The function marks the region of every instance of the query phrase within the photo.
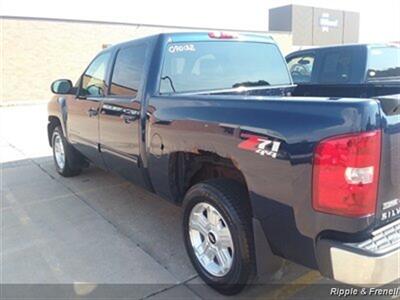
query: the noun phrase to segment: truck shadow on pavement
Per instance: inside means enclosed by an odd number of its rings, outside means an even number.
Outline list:
[[[15,296],[16,288],[12,284],[26,284],[18,287],[20,297],[26,293],[32,299],[32,291],[43,292],[43,284],[68,284],[60,286],[59,296],[74,293],[79,296],[79,291],[86,291],[85,297],[101,296],[112,290],[115,296],[124,291],[134,298],[224,298],[203,283],[191,265],[184,248],[181,229],[181,212],[180,208],[141,188],[132,184],[113,174],[91,166],[83,171],[81,175],[71,178],[63,178],[55,170],[51,156],[3,162],[1,166],[2,257],[2,283],[9,287],[9,293]],[[292,298],[296,293],[312,288],[311,284],[320,281],[321,277],[317,273],[288,262],[275,279],[274,284],[250,286],[236,298]],[[92,283],[88,285],[78,285],[78,291],[76,282]]]

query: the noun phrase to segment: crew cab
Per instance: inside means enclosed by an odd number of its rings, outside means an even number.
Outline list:
[[[65,79],[54,81],[51,88],[55,95],[49,103],[48,135],[57,171],[63,176],[76,176],[90,163],[116,173],[182,207],[183,237],[188,256],[203,280],[221,293],[228,294],[238,293],[249,281],[264,273],[271,274],[279,268],[283,258],[318,270],[325,276],[353,285],[383,285],[399,278],[400,228],[400,110],[386,114],[383,108],[384,99],[325,97],[293,97],[294,86],[284,58],[275,42],[267,36],[212,32],[160,34],[112,46],[99,53],[85,70],[75,85]]]

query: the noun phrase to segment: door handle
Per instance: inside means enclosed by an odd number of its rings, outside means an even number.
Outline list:
[[[93,117],[98,115],[98,110],[94,108],[90,108],[87,112],[87,113],[89,117]]]
[[[139,112],[137,111],[128,111],[130,112],[126,112],[121,115],[122,118],[126,124],[129,124],[135,121],[139,118]]]

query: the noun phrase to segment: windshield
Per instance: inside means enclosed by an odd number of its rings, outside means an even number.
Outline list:
[[[276,45],[266,43],[244,42],[211,42],[176,43],[172,43],[167,46],[161,80],[160,93],[183,92],[187,92],[245,87],[268,86],[289,85],[291,82],[287,69],[286,64]]]
[[[379,47],[371,48],[369,51],[368,65],[367,78],[369,81],[376,80],[400,79],[400,47],[392,47]]]

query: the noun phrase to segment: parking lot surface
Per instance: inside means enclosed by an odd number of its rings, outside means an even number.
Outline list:
[[[1,284],[65,284],[73,289],[74,296],[91,297],[106,284],[120,291],[125,287],[128,294],[124,297],[157,299],[174,298],[205,299],[222,297],[203,284],[192,267],[184,249],[181,231],[181,212],[179,208],[117,176],[92,166],[84,170],[80,176],[69,178],[60,177],[55,171],[46,132],[47,116],[45,105],[0,108],[1,216]],[[262,298],[267,299],[312,298],[315,289],[320,285],[334,283],[321,277],[319,273],[291,263],[287,263],[273,279],[274,285],[257,285],[246,289],[238,298]]]

